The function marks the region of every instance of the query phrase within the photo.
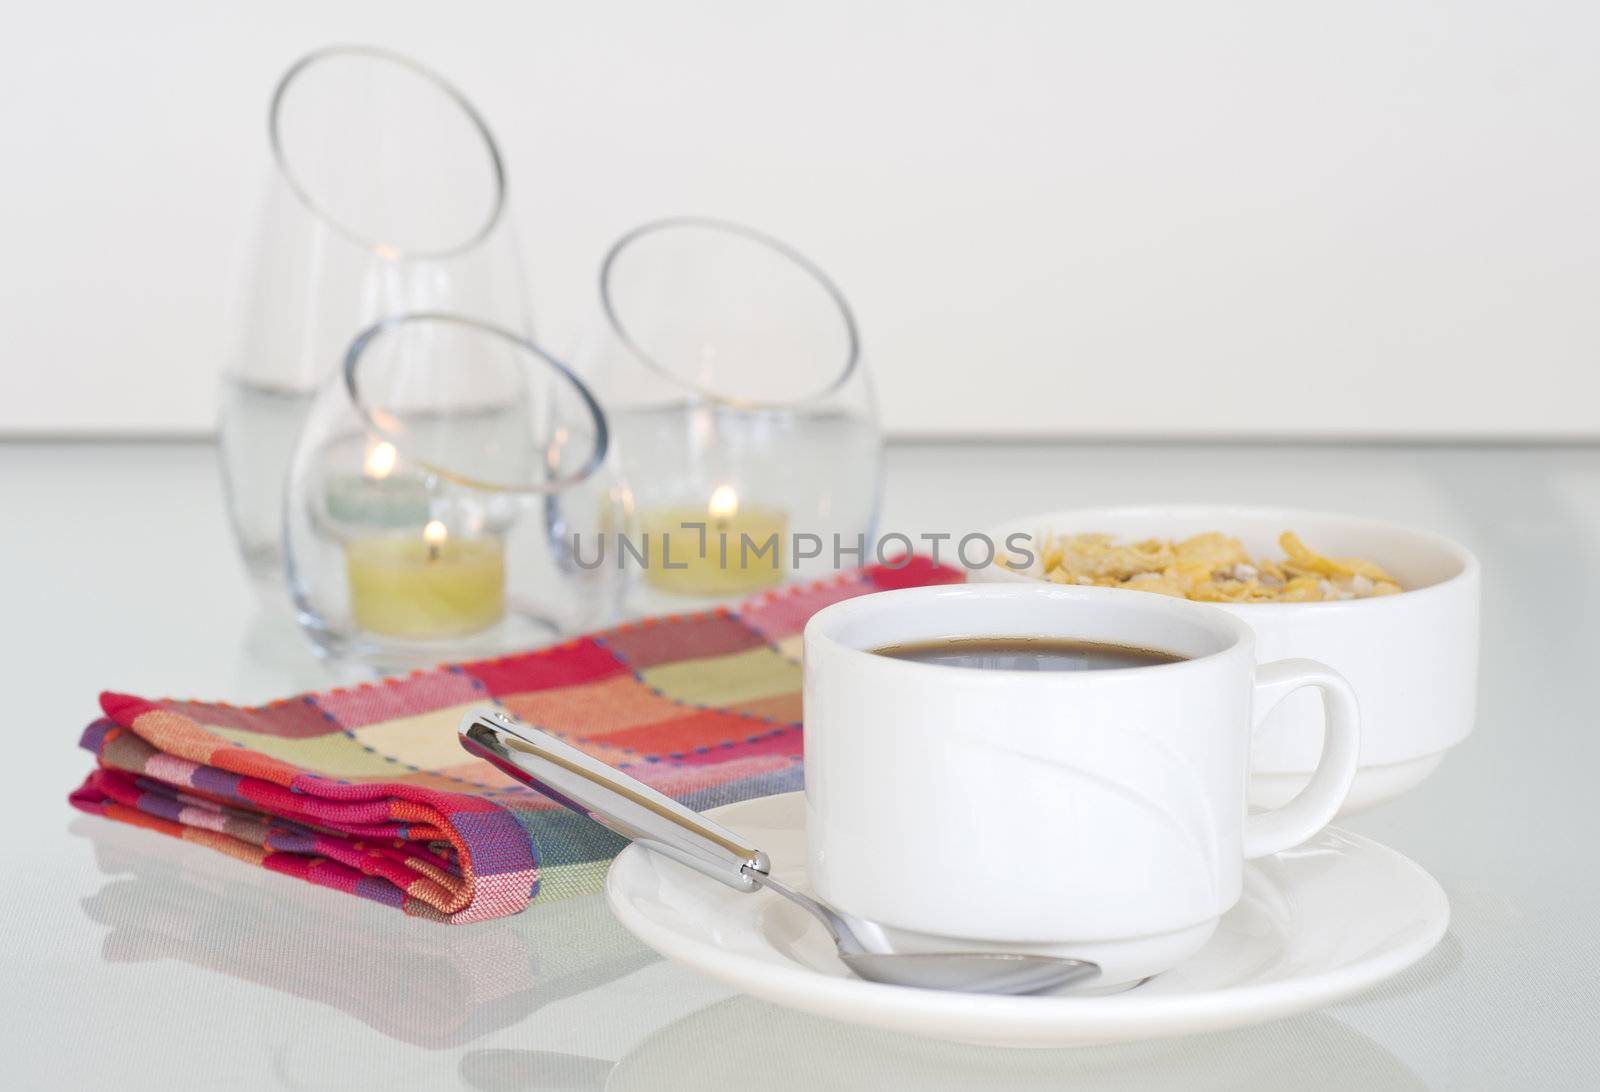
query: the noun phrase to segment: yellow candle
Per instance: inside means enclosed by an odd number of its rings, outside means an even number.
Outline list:
[[[486,629],[503,618],[505,607],[505,573],[503,544],[496,538],[463,539],[450,537],[443,523],[429,521],[422,535],[383,535],[354,540],[344,546],[353,615],[358,627],[372,633],[408,639],[423,639],[462,636]]]
[[[648,583],[659,590],[690,595],[722,595],[748,592],[779,583],[783,580],[783,545],[788,525],[786,512],[741,505],[732,486],[718,486],[704,508],[681,507],[642,512],[640,525],[647,538],[649,553],[645,573]]]

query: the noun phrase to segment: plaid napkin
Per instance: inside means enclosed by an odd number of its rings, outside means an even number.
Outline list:
[[[699,810],[801,787],[800,633],[811,614],[830,603],[887,588],[960,581],[962,573],[917,558],[898,568],[875,566],[755,596],[734,609],[649,619],[502,659],[444,666],[360,687],[302,695],[257,707],[101,694],[104,717],[90,724],[81,740],[99,764],[69,800],[82,810],[205,845],[256,865],[442,921],[465,923],[518,913],[540,892],[547,898],[597,891],[608,861],[624,844],[617,835],[549,801],[460,749],[455,729],[467,708],[492,702]]]

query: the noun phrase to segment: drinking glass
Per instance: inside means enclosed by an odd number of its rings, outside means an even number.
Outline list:
[[[471,315],[528,334],[524,287],[506,203],[505,174],[498,146],[481,116],[457,89],[412,59],[371,47],[341,46],[310,53],[285,72],[272,96],[267,129],[273,159],[245,294],[239,345],[225,369],[219,420],[221,460],[229,514],[248,573],[265,589],[281,596],[284,480],[289,458],[311,402],[357,332],[382,317],[416,311],[443,311]]]
[[[286,509],[286,568],[290,590],[303,628],[319,653],[390,669],[500,653],[608,623],[615,613],[620,576],[615,566],[580,565],[572,536],[596,537],[619,518],[611,513],[625,501],[607,462],[609,424],[591,393],[565,366],[516,333],[464,316],[421,312],[382,320],[355,338],[342,369],[315,398],[291,460]]]
[[[882,445],[872,388],[861,355],[856,322],[842,293],[819,268],[794,248],[746,226],[704,218],[675,218],[648,223],[624,235],[605,256],[599,280],[603,321],[583,353],[583,366],[610,418],[618,466],[630,493],[629,533],[643,549],[637,602],[656,609],[681,596],[716,600],[871,559],[881,488]]]

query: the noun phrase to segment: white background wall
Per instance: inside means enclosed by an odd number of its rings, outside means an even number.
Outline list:
[[[0,433],[194,431],[210,427],[216,371],[234,336],[226,312],[267,166],[264,107],[276,75],[302,52],[334,41],[367,41],[413,54],[455,80],[485,111],[504,144],[543,338],[560,351],[591,316],[596,265],[608,241],[639,220],[691,211],[742,219],[788,239],[832,272],[858,308],[888,427],[901,433],[1600,434],[1599,8],[1572,0],[1137,3],[748,2],[530,2],[99,0],[25,5],[11,2],[0,45]]]

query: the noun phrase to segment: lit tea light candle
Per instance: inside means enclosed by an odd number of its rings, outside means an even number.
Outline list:
[[[505,611],[505,574],[503,542],[496,538],[464,538],[451,536],[443,521],[431,520],[419,535],[383,535],[354,540],[344,546],[353,617],[358,627],[374,634],[418,640],[461,636],[481,631],[500,621]]]
[[[330,518],[341,522],[380,527],[410,527],[429,519],[429,498],[425,483],[415,475],[394,473],[399,454],[393,444],[380,440],[370,446],[364,458],[362,474],[331,478],[326,487],[326,509]]]
[[[742,504],[734,487],[725,484],[715,488],[704,509],[684,507],[657,510],[641,513],[641,527],[650,546],[645,574],[648,583],[659,590],[690,595],[722,595],[746,592],[780,583],[783,578],[783,543],[789,526],[786,512]]]

